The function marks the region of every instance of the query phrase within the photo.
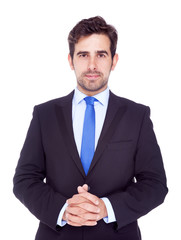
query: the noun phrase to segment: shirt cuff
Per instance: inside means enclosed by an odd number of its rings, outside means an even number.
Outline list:
[[[102,198],[101,198],[104,202],[106,206],[108,215],[107,217],[103,218],[104,222],[107,223],[115,222],[116,220],[113,208],[112,207],[111,203],[108,198],[104,197]]]
[[[63,220],[62,221],[63,215],[65,210],[68,205],[69,204],[65,203],[60,212],[58,217],[57,224],[58,225],[62,227],[66,225],[67,222]]]

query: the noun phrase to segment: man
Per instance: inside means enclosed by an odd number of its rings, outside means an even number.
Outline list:
[[[37,240],[100,239],[140,240],[141,236],[136,220],[162,203],[167,193],[166,180],[161,154],[153,130],[152,122],[149,117],[150,111],[148,107],[114,95],[108,88],[108,80],[110,72],[115,68],[119,57],[116,53],[117,33],[114,27],[107,24],[100,16],[80,21],[71,31],[68,38],[70,51],[68,58],[71,69],[75,71],[77,82],[77,88],[67,96],[44,103],[35,107],[32,121],[23,147],[14,178],[14,193],[25,206],[41,221],[36,236]]]

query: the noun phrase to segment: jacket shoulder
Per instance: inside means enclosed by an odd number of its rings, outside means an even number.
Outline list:
[[[34,107],[40,110],[47,109],[54,107],[56,105],[60,105],[60,106],[65,104],[72,100],[74,92],[73,90],[71,93],[65,96],[59,98],[53,99],[43,103],[37,105]]]
[[[143,105],[145,104],[138,103],[132,100],[122,97],[116,95],[111,92],[111,96],[115,99],[120,106],[126,106],[126,108],[130,110],[141,111],[146,111],[150,110],[149,106]]]

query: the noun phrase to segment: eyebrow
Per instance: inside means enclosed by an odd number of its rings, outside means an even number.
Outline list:
[[[100,51],[95,51],[99,54],[106,54],[108,57],[108,52],[106,50],[102,50]]]
[[[88,54],[90,52],[86,51],[80,51],[76,54],[78,55],[83,54]]]
[[[108,52],[105,50],[99,50],[95,52],[98,54],[107,54],[105,55],[109,56]],[[80,51],[76,54],[78,55],[83,54],[87,54],[90,52],[86,51]]]

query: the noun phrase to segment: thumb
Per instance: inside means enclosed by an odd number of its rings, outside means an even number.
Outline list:
[[[89,185],[85,184],[82,186],[78,186],[78,188],[77,189],[79,194],[85,192],[89,191],[88,190],[88,186]]]

